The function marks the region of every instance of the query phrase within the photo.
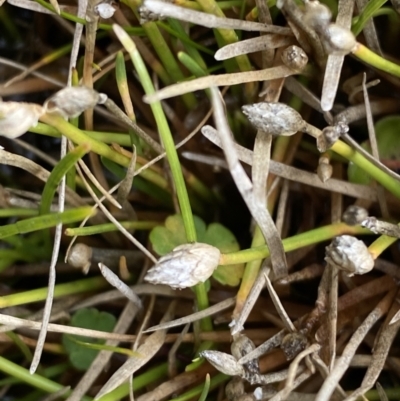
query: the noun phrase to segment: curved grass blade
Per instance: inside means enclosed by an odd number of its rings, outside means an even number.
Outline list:
[[[50,208],[56,191],[57,191],[58,186],[62,179],[66,174],[76,163],[79,160],[87,153],[90,151],[90,145],[86,143],[83,143],[71,151],[55,166],[50,175],[47,181],[43,190],[41,201],[39,208],[39,214],[42,215],[50,212]]]
[[[48,228],[53,227],[60,223],[67,224],[78,222],[94,214],[92,207],[88,206],[69,210],[62,213],[51,213],[31,218],[11,224],[5,225],[0,227],[0,239],[6,238],[13,235],[19,234],[23,234]]]

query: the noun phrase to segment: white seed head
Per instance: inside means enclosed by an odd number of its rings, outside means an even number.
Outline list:
[[[206,350],[201,352],[200,351],[200,356],[205,358],[208,362],[221,372],[227,375],[234,376],[244,376],[244,368],[237,361],[233,356],[222,352],[211,350]]]
[[[317,137],[317,146],[318,150],[322,153],[331,148],[334,143],[338,140],[341,134],[341,129],[337,126],[327,126],[322,130],[322,134]]]
[[[329,24],[325,31],[325,40],[324,44],[326,49],[329,54],[341,55],[345,55],[351,52],[354,48],[357,43],[355,37],[351,31],[339,25],[333,23]]]
[[[26,132],[31,127],[37,125],[40,116],[44,114],[43,108],[39,105],[19,102],[0,102],[0,135],[10,138],[15,138],[20,136]]]
[[[95,6],[95,12],[103,19],[107,19],[111,18],[114,14],[116,10],[116,3],[112,2],[105,1]]]
[[[307,55],[302,48],[295,45],[292,45],[283,50],[281,58],[282,61],[286,66],[295,71],[302,71],[308,63],[308,59]]]
[[[90,268],[92,255],[92,248],[82,243],[76,243],[71,249],[68,255],[67,259],[67,263],[74,267],[82,270],[86,274]]]
[[[350,277],[356,274],[364,274],[372,270],[374,266],[374,260],[367,247],[364,242],[352,236],[347,235],[343,235],[333,239],[332,243],[326,247],[326,253],[325,260],[329,263],[336,266],[339,269],[347,272]]]
[[[352,205],[348,206],[343,214],[342,219],[345,223],[352,226],[360,224],[368,217],[368,211],[364,208],[360,206],[355,205]]]
[[[261,102],[253,104],[242,106],[242,110],[253,126],[257,129],[275,136],[290,136],[305,128],[305,123],[300,114],[292,108],[282,103],[266,102]]]
[[[320,157],[318,166],[317,170],[317,174],[321,181],[324,183],[331,178],[333,171],[332,165],[329,163],[329,159],[327,157],[321,156],[323,157]]]
[[[173,251],[159,259],[156,265],[151,268],[145,276],[145,280],[151,283],[168,285],[173,288],[178,288],[180,289],[194,286],[200,282],[204,282],[211,276],[218,265],[220,257],[220,250],[213,246],[202,243],[193,243],[178,246]]]
[[[105,95],[84,86],[79,86],[77,87],[67,87],[57,92],[44,103],[44,106],[47,111],[53,113],[53,112],[58,113],[65,118],[73,118],[78,116],[85,110],[93,108],[98,104],[102,104],[106,99]]]
[[[304,20],[305,24],[316,30],[318,30],[322,28],[326,28],[331,21],[332,15],[331,11],[326,5],[322,4],[319,1],[313,0],[309,1],[305,1],[305,5]]]
[[[299,332],[291,332],[286,335],[282,340],[280,347],[284,353],[287,360],[292,360],[301,352],[307,347],[308,343],[307,337],[303,334]]]

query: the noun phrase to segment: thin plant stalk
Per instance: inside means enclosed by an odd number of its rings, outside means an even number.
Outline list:
[[[282,242],[285,252],[289,252],[303,247],[315,244],[345,234],[354,235],[367,234],[369,231],[359,226],[349,226],[344,223],[336,223],[307,231],[307,232],[283,239]],[[240,263],[244,263],[255,260],[264,259],[270,255],[267,245],[263,245],[257,247],[221,255],[219,263],[221,265],[228,265]]]
[[[154,102],[151,106],[158,128],[160,137],[164,146],[174,182],[184,224],[187,240],[189,242],[195,242],[197,238],[191,207],[189,200],[188,194],[178,156],[168,124],[160,102]],[[144,90],[147,95],[154,93],[154,88],[142,59],[134,43],[122,28],[114,24],[114,31],[121,42],[129,54],[141,81]],[[204,284],[200,283],[195,288],[196,296],[199,310],[206,309],[209,305],[207,293]],[[207,331],[212,329],[211,319],[207,318],[202,321],[203,329]]]

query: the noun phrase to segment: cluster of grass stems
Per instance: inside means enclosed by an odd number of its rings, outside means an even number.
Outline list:
[[[400,66],[382,54],[372,17],[386,18],[387,31],[378,34],[388,42],[387,51],[397,46],[388,39],[400,33],[395,9],[378,0],[326,2],[342,25],[353,32],[358,43],[349,52],[357,61],[343,54],[318,54],[320,43],[296,18],[292,2],[254,1],[175,0],[174,5],[217,17],[213,31],[175,18],[140,21],[138,0],[122,1],[111,20],[103,20],[95,13],[96,2],[79,0],[78,7],[39,0],[24,2],[13,0],[0,6],[0,19],[9,57],[0,57],[2,99],[41,103],[58,88],[83,84],[109,96],[106,104],[70,120],[46,111],[23,139],[1,138],[1,179],[0,274],[2,285],[0,296],[0,399],[18,400],[61,399],[115,401],[134,395],[141,400],[225,399],[223,388],[231,378],[197,357],[201,351],[228,350],[238,323],[246,325],[244,333],[257,345],[278,338],[281,332],[302,332],[308,340],[309,354],[298,370],[276,349],[257,356],[262,375],[288,370],[274,394],[282,390],[289,399],[326,401],[330,399],[400,399],[399,359],[389,350],[400,326],[397,314],[398,251],[392,246],[397,239],[390,236],[366,237],[370,230],[340,222],[346,205],[359,204],[381,219],[397,222],[400,180],[381,165],[375,145],[372,118],[400,110],[394,95],[399,88]],[[148,240],[148,232],[176,212],[182,216],[186,242],[197,242],[194,213],[210,223],[221,220],[234,231],[243,249],[221,255],[220,265],[246,265],[239,288],[224,287],[212,280],[180,292],[143,283],[144,273],[156,260]],[[332,168],[332,177],[316,177],[319,155],[314,139],[300,133],[276,138],[252,128],[239,107],[261,101],[288,103],[316,126],[336,125],[339,113],[361,138],[369,127],[373,156],[368,156],[345,135],[323,154]],[[114,261],[118,275],[131,286],[145,307],[141,311],[112,289],[93,263],[88,278],[62,261],[76,239],[104,255],[118,248]],[[345,234],[363,237],[375,262],[375,270],[364,276],[348,277],[324,262],[324,246],[335,237]],[[61,332],[108,340],[98,347],[102,355],[85,374],[73,369],[61,341]],[[259,31],[244,31],[246,23],[259,21],[268,27],[273,22],[290,27],[287,34],[262,33],[271,43],[257,52],[214,61],[215,50],[241,42],[259,35]],[[94,307],[114,313],[118,321],[114,334],[68,326],[70,315],[83,307]],[[304,46],[310,60],[305,69],[291,69],[281,64],[282,47],[272,45],[283,40]],[[348,163],[354,163],[374,180],[370,186],[350,183],[345,176]],[[175,315],[193,326],[168,331],[164,326],[152,335],[142,331]],[[380,77],[384,89],[369,102],[361,75],[366,70],[370,77]],[[133,360],[130,373],[107,391],[100,391],[109,378],[128,359]],[[341,388],[336,380],[328,396],[318,394],[335,379],[341,355],[349,355]],[[216,142],[225,155],[198,132],[207,122],[222,135]],[[238,205],[227,189],[233,179],[247,206]],[[263,275],[263,261],[270,261],[275,275],[274,289]],[[338,83],[352,78],[357,88],[346,97]],[[218,25],[225,15],[237,21],[232,28]],[[259,306],[244,317],[244,313],[255,300]],[[245,391],[252,400],[254,387],[246,384]],[[36,38],[27,38],[25,32],[29,24]],[[16,49],[22,46],[24,54],[19,58]],[[80,48],[81,28],[86,37]],[[265,284],[269,293],[259,294]],[[322,133],[314,127],[312,137]],[[360,386],[360,371],[366,374]],[[31,9],[27,17],[20,9]],[[184,149],[187,158],[178,155]],[[269,347],[276,348],[282,339]],[[224,97],[215,89],[219,85]]]

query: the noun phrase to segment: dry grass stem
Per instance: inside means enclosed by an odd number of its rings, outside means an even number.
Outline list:
[[[103,276],[112,286],[116,288],[129,300],[133,303],[138,310],[142,309],[142,303],[140,299],[128,285],[127,285],[114,273],[105,265],[101,263],[97,264]]]
[[[296,71],[284,65],[276,66],[263,70],[252,71],[246,72],[214,75],[198,78],[191,81],[176,84],[162,89],[151,95],[144,96],[144,102],[151,103],[173,97],[199,90],[210,88],[214,86],[227,86],[259,81],[267,81],[286,77],[300,73],[300,71]]]
[[[372,357],[371,365],[369,366],[359,389],[355,390],[350,396],[346,397],[345,401],[355,401],[360,396],[364,394],[374,386],[382,370],[389,352],[389,350],[396,335],[400,327],[400,321],[398,321],[394,324],[389,324],[394,311],[393,305],[375,341]]]
[[[95,399],[99,399],[104,395],[108,393],[127,380],[128,377],[130,376],[143,366],[151,359],[164,343],[166,334],[166,330],[160,330],[147,337],[143,344],[138,347],[137,351],[140,357],[132,357],[121,366],[111,377],[96,395]],[[164,316],[162,321],[166,321],[171,319],[176,303],[172,302]]]
[[[283,35],[292,35],[290,29],[278,26],[268,25],[258,23],[250,21],[246,21],[233,19],[217,17],[211,14],[200,12],[177,6],[157,0],[145,0],[143,4],[144,8],[152,12],[161,16],[166,16],[210,28],[231,29],[273,33]]]
[[[278,278],[285,276],[287,273],[286,259],[281,240],[277,232],[273,221],[269,213],[265,207],[265,203],[262,204],[258,203],[253,192],[253,186],[239,162],[226,118],[219,91],[215,88],[211,88],[212,102],[214,109],[215,122],[222,142],[225,155],[232,176],[244,200],[263,234],[271,253],[271,261],[275,276]]]
[[[393,290],[388,293],[372,311],[357,329],[344,349],[340,357],[334,362],[334,366],[329,375],[322,385],[318,393],[315,401],[323,401],[328,400],[337,385],[349,366],[353,357],[362,341],[375,323],[388,311],[395,295],[395,291]]]
[[[267,34],[262,36],[245,40],[235,43],[227,45],[221,48],[215,53],[214,58],[217,60],[224,60],[235,57],[239,55],[278,48],[286,46],[293,44],[294,40],[289,36],[285,36],[273,34]]]
[[[327,190],[358,198],[374,201],[377,200],[376,191],[366,186],[358,184],[352,184],[346,181],[331,179],[323,183],[317,175],[286,165],[282,163],[271,160],[270,163],[270,173],[289,180],[299,182],[310,186]],[[238,155],[239,159],[247,164],[252,165],[253,161],[253,152],[237,144],[234,145]],[[204,126],[201,133],[217,146],[221,147],[221,142],[215,129],[209,126]]]
[[[264,271],[265,283],[268,290],[270,296],[277,312],[285,326],[287,330],[291,332],[295,332],[297,330],[296,329],[293,324],[286,312],[280,300],[278,295],[273,287],[270,279],[269,278],[270,269],[269,268]]]
[[[154,326],[144,330],[144,333],[147,333],[159,330],[162,330],[183,325],[197,321],[203,319],[204,317],[211,316],[220,312],[221,311],[229,308],[235,304],[235,298],[229,298],[216,304],[208,308],[203,310],[175,320],[170,322],[166,322],[159,325]]]
[[[344,61],[344,55],[340,55],[330,54],[328,57],[325,70],[321,99],[321,108],[325,111],[331,111],[337,92],[342,66]],[[337,24],[345,28],[350,29],[354,6],[354,0],[339,0],[338,5],[338,13],[336,21]]]

